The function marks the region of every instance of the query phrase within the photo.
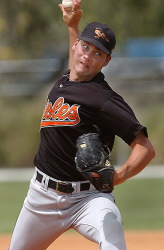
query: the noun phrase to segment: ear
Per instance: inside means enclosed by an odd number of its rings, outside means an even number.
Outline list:
[[[74,52],[77,44],[78,44],[79,40],[80,39],[76,39],[72,47],[72,49]]]
[[[105,62],[103,66],[104,67],[108,64],[111,59],[111,57],[112,56],[108,55]]]

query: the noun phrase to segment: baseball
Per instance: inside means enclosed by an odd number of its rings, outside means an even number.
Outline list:
[[[62,2],[62,6],[65,8],[72,8],[73,2],[72,4],[72,0],[63,0]]]

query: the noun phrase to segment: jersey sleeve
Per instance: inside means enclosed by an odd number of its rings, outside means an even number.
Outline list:
[[[146,127],[142,126],[137,119],[133,111],[130,107],[124,100],[122,97],[117,94],[115,94],[105,101],[101,108],[101,115],[100,113],[101,119],[102,119],[105,126],[106,127],[113,131],[115,135],[116,135],[123,139],[126,143],[130,145],[136,136],[142,131],[145,135],[147,138],[147,131]]]

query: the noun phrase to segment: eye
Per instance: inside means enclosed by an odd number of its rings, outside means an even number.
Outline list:
[[[86,44],[82,44],[83,49],[87,50],[88,48],[89,50],[89,46]]]
[[[102,53],[99,51],[97,51],[95,52],[96,56],[102,56]]]

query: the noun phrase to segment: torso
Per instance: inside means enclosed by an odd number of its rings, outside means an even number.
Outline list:
[[[133,138],[135,131],[132,131],[131,134],[126,135],[128,130],[130,131],[129,127],[136,126],[137,130],[145,129],[138,122],[129,106],[125,103],[123,99],[112,90],[104,80],[103,74],[99,73],[92,81],[86,82],[70,82],[67,76],[63,75],[56,83],[50,92],[48,98],[42,118],[41,123],[41,128],[40,132],[41,136],[41,140],[38,152],[35,158],[34,163],[39,169],[50,176],[60,180],[71,181],[79,181],[84,179],[82,175],[76,170],[74,159],[76,152],[76,141],[79,136],[85,133],[96,132],[96,126],[100,131],[100,136],[104,144],[107,144],[112,151],[115,135],[118,135],[129,144]],[[128,124],[120,132],[120,124],[126,115],[129,119],[123,122]]]

